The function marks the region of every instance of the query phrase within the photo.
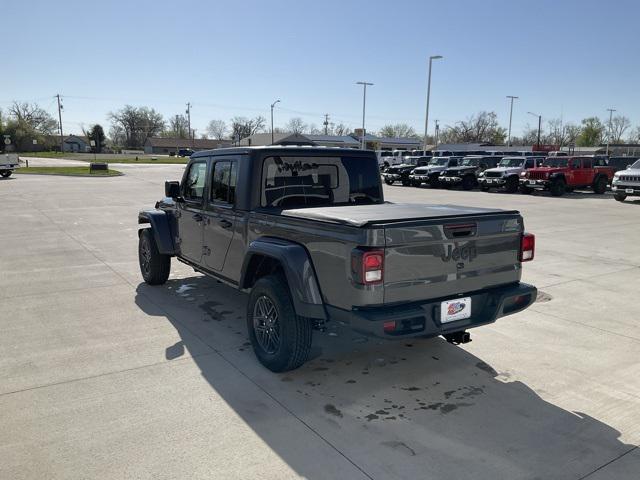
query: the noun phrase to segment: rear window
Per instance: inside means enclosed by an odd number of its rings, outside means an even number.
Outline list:
[[[266,207],[291,208],[321,206],[359,204],[375,204],[383,202],[381,192],[379,172],[377,162],[367,160],[361,157],[318,157],[275,156],[265,158],[263,166],[262,179],[261,206]]]

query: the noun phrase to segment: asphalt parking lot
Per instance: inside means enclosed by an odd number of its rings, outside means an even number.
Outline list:
[[[18,174],[0,183],[0,478],[155,478],[464,479],[640,479],[640,310],[637,305],[640,282],[640,202],[616,203],[610,195],[572,194],[561,198],[384,186],[387,200],[512,208],[521,210],[528,230],[537,235],[536,261],[525,265],[523,279],[541,290],[540,300],[529,310],[472,332],[473,343],[454,347],[441,339],[383,342],[368,340],[336,327],[314,337],[314,359],[299,370],[279,375],[260,367],[246,341],[244,314],[245,296],[174,261],[169,283],[153,288],[142,283],[137,262],[137,212],[162,197],[164,180],[179,179],[183,165],[119,165],[125,176],[112,178],[75,178]]]

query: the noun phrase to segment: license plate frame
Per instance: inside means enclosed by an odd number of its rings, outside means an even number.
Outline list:
[[[630,188],[626,188],[625,191],[625,193],[629,194],[633,194],[634,193],[634,189]]]
[[[472,305],[472,297],[465,297],[456,299],[443,301],[440,306],[440,323],[445,324],[470,318]]]
[[[535,185],[536,183],[536,181],[534,180],[529,180],[529,185]]]

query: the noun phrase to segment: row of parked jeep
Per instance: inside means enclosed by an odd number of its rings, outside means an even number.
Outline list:
[[[605,155],[582,156],[546,155],[532,152],[518,156],[481,155],[459,156],[425,157],[405,156],[402,164],[386,167],[382,173],[383,179],[389,186],[399,181],[405,186],[419,187],[427,185],[433,188],[447,188],[460,187],[465,190],[479,188],[483,191],[498,189],[513,193],[519,192],[529,194],[537,190],[547,190],[554,196],[560,196],[576,189],[589,189],[598,194],[604,194],[610,185],[617,201],[624,201],[627,196],[640,196],[640,159],[634,162],[611,163]]]

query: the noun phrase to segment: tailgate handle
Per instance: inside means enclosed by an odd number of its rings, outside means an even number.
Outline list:
[[[477,223],[469,223],[467,224],[454,224],[444,225],[444,231],[447,238],[458,238],[470,236],[475,236],[477,229]]]

